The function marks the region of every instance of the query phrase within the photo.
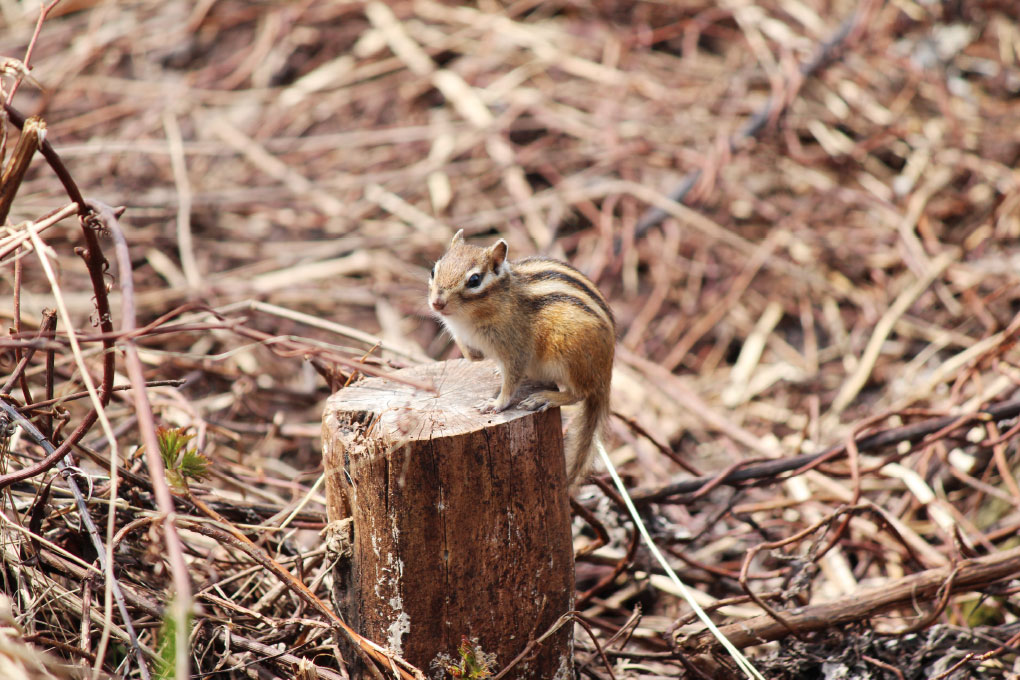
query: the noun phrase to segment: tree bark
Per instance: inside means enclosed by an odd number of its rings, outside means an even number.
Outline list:
[[[460,663],[458,648],[464,638],[477,641],[477,649],[495,656],[494,671],[513,660],[531,640],[545,633],[573,604],[573,560],[560,413],[556,408],[538,414],[513,410],[498,414],[481,414],[478,406],[499,391],[497,372],[493,363],[458,360],[401,370],[393,377],[416,385],[372,377],[340,391],[329,399],[322,424],[328,512],[331,521],[353,518],[352,554],[335,568],[335,605],[355,631],[389,648],[433,677],[440,663]],[[539,647],[536,655],[519,663],[507,676],[516,678],[565,679],[572,677],[572,626],[563,626]]]

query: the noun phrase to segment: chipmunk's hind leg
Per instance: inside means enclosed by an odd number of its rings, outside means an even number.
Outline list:
[[[551,407],[558,407],[572,404],[579,401],[579,397],[572,392],[568,391],[546,390],[542,390],[533,393],[521,400],[519,404],[519,408],[532,411],[543,411]]]

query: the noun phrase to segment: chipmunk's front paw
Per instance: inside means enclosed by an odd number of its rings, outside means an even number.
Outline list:
[[[544,411],[550,407],[550,402],[546,397],[539,393],[528,396],[519,403],[519,408],[531,411]]]
[[[487,400],[479,407],[480,412],[485,413],[498,413],[506,410],[509,406],[509,400],[503,400],[498,397]]]

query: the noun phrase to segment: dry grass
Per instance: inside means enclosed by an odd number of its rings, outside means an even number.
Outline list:
[[[179,381],[146,390],[158,423],[191,431],[213,472],[177,504],[184,555],[201,609],[192,639],[194,669],[227,677],[293,675],[302,662],[324,679],[341,676],[331,631],[314,607],[227,537],[198,532],[214,510],[327,601],[330,563],[316,531],[325,525],[317,420],[330,384],[344,379],[367,354],[367,372],[453,355],[423,306],[426,272],[457,227],[485,241],[502,234],[516,255],[543,252],[567,259],[599,283],[620,320],[612,455],[645,500],[656,537],[707,601],[732,597],[717,614],[721,623],[761,615],[738,578],[773,610],[831,601],[858,588],[1015,547],[1020,520],[1016,410],[995,419],[960,418],[906,444],[852,447],[796,476],[770,470],[700,495],[660,488],[691,477],[662,448],[707,475],[748,459],[788,458],[924,419],[965,414],[1017,398],[1020,319],[1020,35],[1012,1],[764,0],[760,3],[484,2],[469,8],[425,0],[392,4],[146,0],[130,4],[64,1],[44,23],[29,63],[40,90],[25,81],[12,100],[16,110],[43,116],[52,142],[85,197],[128,208],[121,220],[130,258],[119,263],[105,239],[111,318],[98,320],[89,270],[73,250],[87,244],[75,219],[56,221],[39,234],[55,273],[51,282],[24,225],[69,204],[62,184],[38,155],[20,186],[0,242],[0,293],[13,301],[0,315],[12,332],[0,340],[2,372],[18,379],[1,398],[57,444],[84,421],[90,404],[67,335],[74,328],[94,384],[116,377],[103,364],[98,321],[108,322],[118,383],[125,383],[133,344],[149,381]],[[77,666],[140,677],[121,611],[104,603],[104,580],[65,475],[51,471],[5,486],[2,500],[3,584],[26,640]],[[756,648],[756,661],[769,677],[816,677],[825,659],[858,678],[1016,677],[1019,605],[1015,581],[962,590],[870,617],[871,625],[845,626]],[[579,609],[604,642],[627,627],[607,648],[617,678],[694,677],[679,661],[685,637],[701,630],[642,553],[626,550],[633,531],[618,508],[594,486],[581,498],[608,529],[613,542],[577,563]],[[118,454],[114,560],[141,655],[152,657],[171,578],[153,480],[142,457],[137,390],[113,391],[104,411]],[[109,520],[111,439],[100,421],[79,439],[77,480],[101,534]],[[0,2],[0,55],[24,60],[39,11],[35,2]],[[24,428],[10,427],[4,473],[23,469],[45,455]],[[142,330],[131,343],[123,332],[126,261],[133,269],[130,299]],[[46,309],[64,304],[54,339],[36,338]],[[579,637],[578,662],[591,677],[609,673]],[[842,27],[849,29],[807,76],[801,70]],[[817,523],[821,528],[779,548],[752,553],[756,545],[788,538]],[[19,132],[7,122],[4,162],[12,157]],[[741,132],[763,110],[768,122],[750,139]],[[698,172],[681,205],[666,198]],[[3,82],[5,100],[19,71],[8,61]],[[883,636],[917,624],[918,635]],[[47,405],[47,374],[59,403]]]

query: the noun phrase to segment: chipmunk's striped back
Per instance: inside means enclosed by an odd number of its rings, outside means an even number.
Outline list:
[[[569,304],[586,314],[598,319],[611,332],[615,333],[615,319],[605,299],[592,282],[576,269],[568,264],[555,259],[535,256],[512,262],[512,270],[522,280],[529,304],[535,309],[554,304]]]
[[[571,426],[567,441],[568,479],[573,485],[588,469],[594,440],[608,419],[610,385],[615,342],[615,319],[604,297],[589,279],[566,263],[543,257],[531,257],[512,262],[506,260],[508,246],[502,239],[488,249],[467,245],[459,231],[446,254],[437,262],[430,277],[429,300],[431,308],[454,337],[465,356],[475,360],[488,356],[498,362],[503,383],[499,394],[482,409],[497,412],[509,407],[516,391],[523,381],[555,382],[561,390],[543,390],[527,396],[518,403],[521,408],[538,410],[582,401],[581,411]]]

